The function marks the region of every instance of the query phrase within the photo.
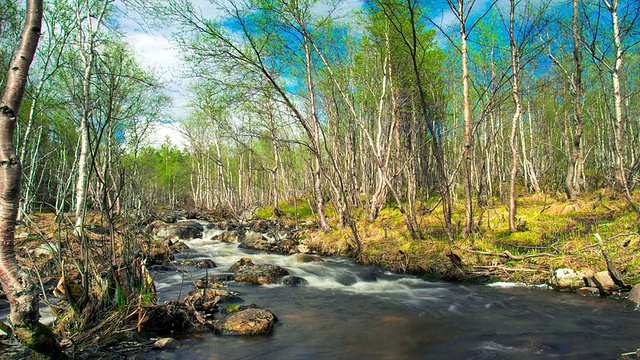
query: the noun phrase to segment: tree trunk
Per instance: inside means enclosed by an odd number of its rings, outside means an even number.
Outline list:
[[[518,123],[522,112],[522,106],[519,91],[519,63],[517,47],[515,40],[514,22],[515,4],[515,0],[510,0],[510,16],[509,31],[511,54],[512,80],[512,93],[515,109],[512,119],[512,123],[509,144],[512,156],[512,164],[510,176],[509,199],[509,228],[511,232],[517,231],[517,225],[515,220],[516,210],[516,177],[518,169],[518,152],[516,144]]]
[[[452,202],[449,182],[446,173],[446,166],[441,141],[440,130],[438,130],[428,107],[421,73],[418,62],[418,53],[419,49],[418,44],[415,13],[415,3],[410,0],[407,0],[408,9],[410,14],[411,36],[408,45],[415,77],[417,85],[422,114],[432,138],[431,144],[434,157],[435,157],[439,187],[442,200],[443,217],[446,231],[450,245],[453,245],[454,235],[454,231],[451,216],[451,202]]]
[[[49,328],[39,323],[38,296],[37,289],[28,275],[19,266],[16,260],[14,249],[14,239],[17,214],[19,207],[21,173],[22,169],[20,161],[15,151],[13,140],[17,117],[26,88],[28,72],[38,44],[43,13],[43,0],[29,0],[27,10],[27,19],[19,48],[11,63],[6,82],[6,88],[0,104],[0,269],[0,281],[12,309],[8,318],[15,336],[26,346],[40,353],[56,358],[66,358],[53,334]]]
[[[462,78],[464,133],[464,147],[465,169],[465,202],[466,212],[464,233],[468,236],[473,232],[473,203],[472,199],[473,195],[472,190],[472,136],[471,115],[469,93],[469,76],[468,61],[467,38],[467,33],[465,24],[466,20],[464,5],[464,0],[458,0],[458,11],[460,23],[461,54],[462,58]]]
[[[605,3],[612,16],[612,22],[614,42],[616,54],[614,67],[611,72],[613,89],[615,118],[614,127],[615,131],[614,138],[615,152],[614,156],[615,166],[615,176],[617,185],[622,187],[628,199],[632,198],[630,192],[627,182],[623,152],[624,138],[624,130],[623,109],[620,76],[621,66],[622,68],[623,54],[617,9],[618,7],[618,0],[613,0],[610,2],[605,0]]]
[[[322,177],[322,166],[320,136],[320,124],[316,112],[315,95],[315,91],[313,82],[311,65],[312,63],[309,39],[306,33],[303,33],[304,43],[307,84],[309,94],[310,110],[313,123],[311,126],[312,132],[314,163],[314,192],[316,204],[316,210],[318,214],[319,226],[322,231],[329,232],[331,228],[326,218],[324,208],[324,194],[322,190],[321,175]],[[300,21],[303,28],[304,24]]]
[[[579,27],[578,4],[578,0],[573,0],[573,41],[574,43],[573,54],[575,66],[575,75],[573,79],[574,107],[574,124],[575,128],[570,150],[566,181],[566,192],[569,199],[573,199],[581,192],[579,179],[580,173],[576,173],[578,160],[581,152],[581,139],[584,127],[582,117],[582,57],[580,48],[581,39]]]

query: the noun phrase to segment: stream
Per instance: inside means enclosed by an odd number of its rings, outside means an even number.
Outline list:
[[[428,281],[409,276],[398,275],[373,267],[357,265],[350,259],[326,257],[324,263],[302,263],[299,255],[275,255],[240,249],[237,244],[224,243],[211,239],[221,230],[206,230],[202,239],[183,240],[192,249],[183,253],[183,258],[197,259],[211,258],[217,263],[217,268],[206,270],[187,268],[188,272],[162,271],[154,274],[160,302],[178,299],[193,289],[193,281],[207,274],[222,273],[242,257],[249,257],[257,264],[267,263],[281,266],[308,281],[308,285],[294,287],[280,285],[248,286],[230,282],[229,289],[239,292],[246,303],[254,303],[273,312],[279,320],[270,336],[244,337],[220,336],[208,333],[179,338],[183,346],[175,350],[156,351],[143,355],[139,359],[485,359],[617,359],[621,353],[633,351],[640,346],[640,315],[631,303],[597,298],[586,298],[573,294],[531,288],[470,285]]]

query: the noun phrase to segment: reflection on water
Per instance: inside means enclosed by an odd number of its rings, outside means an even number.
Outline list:
[[[246,252],[234,245],[212,241],[210,232],[200,240],[186,241],[192,249],[185,256],[213,258],[219,267],[208,272],[223,272],[241,257],[251,257],[255,263],[268,263],[280,265],[309,282],[309,286],[287,287],[279,285],[259,286],[243,286],[231,282],[230,288],[242,293],[242,298],[273,311],[280,318],[272,335],[261,337],[225,337],[204,334],[180,339],[184,346],[177,350],[144,354],[143,359],[529,359],[615,359],[622,353],[640,348],[639,314],[629,304],[603,299],[589,299],[570,294],[522,288],[495,288],[423,281],[415,278],[396,275],[374,268],[355,265],[350,259],[326,258],[324,263],[301,263],[299,255],[283,256]],[[206,274],[204,270],[189,269],[189,272],[161,272],[156,278],[161,300],[175,299],[192,289],[193,280]]]

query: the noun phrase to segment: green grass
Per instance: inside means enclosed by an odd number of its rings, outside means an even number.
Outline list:
[[[280,211],[282,212],[284,217],[292,220],[296,218],[296,213],[300,221],[306,221],[313,218],[313,213],[306,199],[302,198],[297,198],[299,199],[283,200],[278,203]],[[259,208],[255,215],[259,218],[270,218],[275,217],[273,204],[262,208]]]
[[[537,194],[518,198],[517,219],[526,223],[524,231],[510,232],[508,224],[508,207],[496,201],[488,207],[475,209],[475,220],[480,223],[477,233],[467,238],[463,237],[461,224],[464,220],[464,205],[461,200],[454,204],[453,221],[457,231],[454,246],[450,248],[443,225],[441,205],[430,213],[422,211],[417,218],[423,230],[424,238],[417,241],[410,240],[404,219],[393,202],[381,210],[378,218],[372,223],[365,221],[365,211],[358,211],[357,226],[363,245],[362,261],[398,270],[406,266],[407,255],[410,259],[410,268],[447,276],[451,273],[459,271],[471,273],[481,267],[494,266],[498,268],[531,269],[536,272],[518,271],[504,271],[491,273],[497,279],[506,281],[545,282],[553,268],[568,267],[578,270],[602,271],[607,269],[601,253],[597,247],[588,247],[595,243],[594,233],[598,233],[606,240],[609,254],[626,282],[630,284],[640,283],[640,257],[635,250],[639,245],[640,237],[616,237],[620,234],[637,231],[636,214],[627,207],[624,201],[613,196],[598,200],[598,194],[585,194],[581,199],[570,202],[563,198]],[[338,229],[334,209],[329,206],[327,213],[334,230],[328,233],[315,232],[308,235],[313,248],[326,253],[346,253],[351,233],[348,229]],[[538,257],[521,260],[510,260],[505,257],[479,254],[472,251],[503,253],[507,249],[516,257],[550,252],[554,257]],[[451,250],[463,259],[463,269],[455,269],[446,256]],[[437,202],[436,198],[426,201],[422,209],[426,209]],[[307,205],[308,219],[314,219]]]

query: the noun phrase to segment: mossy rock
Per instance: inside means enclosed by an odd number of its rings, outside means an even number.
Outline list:
[[[247,309],[230,315],[230,316],[223,320],[216,323],[215,328],[217,332],[223,335],[243,336],[264,335],[269,334],[272,330],[274,325],[277,320],[276,316],[270,311],[265,309]]]

